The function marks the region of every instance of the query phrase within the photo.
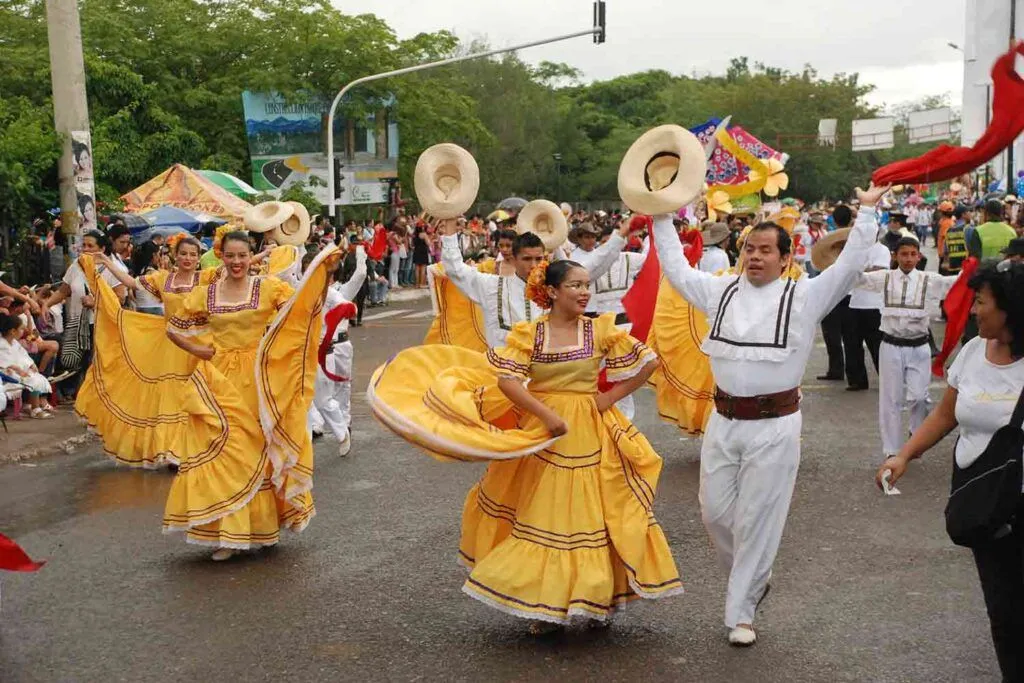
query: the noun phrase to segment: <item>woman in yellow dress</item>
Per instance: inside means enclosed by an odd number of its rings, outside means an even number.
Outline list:
[[[124,357],[106,348],[103,361],[93,363],[78,394],[75,405],[76,412],[103,440],[105,452],[120,464],[151,469],[167,464],[177,465],[183,454],[202,450],[183,408],[192,387],[185,382],[163,384],[159,392],[147,391],[133,378],[121,375]],[[93,254],[94,261],[130,290],[143,289],[163,305],[163,317],[121,316],[121,325],[130,320],[131,337],[145,343],[145,339],[159,345],[165,341],[166,322],[181,310],[185,298],[195,287],[208,284],[216,278],[218,269],[196,270],[202,245],[194,237],[171,238],[176,270],[151,272],[136,278],[113,266],[109,257],[101,252]],[[134,413],[166,416],[147,428],[125,429],[124,416],[113,405],[134,405]],[[109,334],[122,338],[115,322]],[[115,381],[110,380],[111,372],[119,378]],[[177,419],[166,418],[176,414]]]
[[[246,233],[236,232],[223,237],[222,248],[225,276],[216,283],[194,289],[186,299],[182,310],[168,320],[167,335],[175,345],[213,366],[226,377],[243,399],[250,422],[262,427],[263,442],[258,449],[268,460],[257,496],[241,511],[206,525],[188,528],[188,542],[218,546],[214,559],[227,559],[233,551],[277,544],[281,527],[301,532],[315,513],[312,498],[313,453],[305,419],[312,400],[316,363],[306,361],[315,358],[323,296],[330,267],[337,262],[337,249],[329,248],[315,258],[295,298],[292,287],[277,278],[251,276],[252,246]]]
[[[367,393],[375,414],[388,428],[442,460],[489,460],[493,462],[465,500],[458,560],[471,570],[463,589],[468,595],[506,613],[532,620],[531,632],[542,633],[579,618],[605,623],[619,606],[635,598],[655,599],[682,592],[682,585],[664,535],[653,514],[652,506],[662,461],[644,437],[615,407],[615,402],[641,386],[655,369],[658,360],[645,345],[615,327],[613,314],[594,319],[583,316],[590,296],[588,271],[572,261],[561,261],[535,269],[529,290],[535,303],[552,311],[535,322],[518,323],[509,334],[506,346],[483,354],[452,346],[426,346],[405,350],[375,372]],[[602,361],[615,388],[603,394],[596,389]]]

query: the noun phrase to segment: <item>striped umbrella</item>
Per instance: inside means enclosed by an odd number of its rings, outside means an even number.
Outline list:
[[[256,195],[260,192],[240,179],[230,174],[223,172],[211,170],[199,170],[198,173],[215,184],[240,198],[247,200]]]

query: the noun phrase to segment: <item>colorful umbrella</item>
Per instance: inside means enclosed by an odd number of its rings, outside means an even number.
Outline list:
[[[519,197],[510,197],[500,201],[496,208],[508,211],[517,212],[523,208],[528,203],[527,200]]]
[[[237,177],[227,173],[213,170],[199,170],[198,173],[218,186],[226,190],[239,198],[247,200],[260,192]]]
[[[133,232],[144,230],[154,225],[143,215],[130,213],[114,213],[109,215],[112,220],[117,220],[121,222]]]
[[[501,222],[509,220],[511,216],[506,210],[498,209],[493,212],[487,216],[487,220],[493,220],[497,222]]]
[[[171,206],[163,206],[142,214],[142,217],[146,218],[151,226],[159,228],[172,228],[180,230],[185,230],[192,233],[198,232],[205,223],[212,222],[219,224],[227,223],[222,219],[206,214],[202,214]]]

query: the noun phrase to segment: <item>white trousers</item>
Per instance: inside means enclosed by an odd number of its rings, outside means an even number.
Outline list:
[[[318,366],[315,384],[314,400],[308,415],[308,424],[312,431],[322,432],[326,425],[340,442],[346,438],[351,420],[351,381],[337,382],[329,379]],[[333,374],[351,378],[353,362],[353,347],[349,341],[334,344],[332,352],[326,359],[327,367]]]
[[[725,626],[732,628],[741,623],[752,624],[757,603],[764,593],[781,540],[795,483],[800,457],[800,438],[802,417],[800,411],[783,417],[759,420],[729,420],[713,411],[704,437],[701,454],[700,501],[703,521],[715,546],[719,560],[730,573],[725,606]]]
[[[931,359],[930,346],[926,344],[915,347],[899,347],[883,341],[879,348],[879,422],[884,456],[896,454],[907,438],[902,426],[902,412],[905,403],[910,405],[910,433],[917,430],[929,413],[932,404],[929,392],[931,374]]]

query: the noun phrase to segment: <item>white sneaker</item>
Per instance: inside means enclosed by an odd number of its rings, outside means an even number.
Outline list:
[[[216,562],[224,561],[229,559],[238,553],[235,549],[222,547],[213,552],[210,559]]]
[[[345,457],[350,453],[351,449],[351,435],[349,430],[344,439],[339,444],[339,457]]]
[[[751,627],[739,626],[730,630],[728,640],[731,645],[743,647],[747,647],[755,644],[757,639],[755,631]]]

